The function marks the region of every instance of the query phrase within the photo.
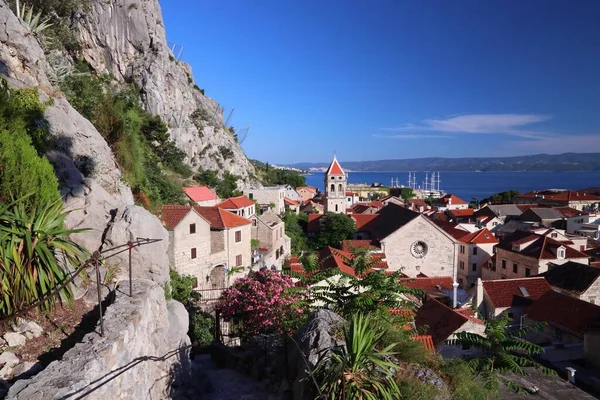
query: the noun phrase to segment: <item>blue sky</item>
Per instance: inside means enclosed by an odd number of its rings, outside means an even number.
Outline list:
[[[330,160],[334,151],[342,161],[427,157],[500,156],[547,153],[600,151],[600,1],[504,0],[500,1],[309,0],[180,0],[161,1],[168,41],[184,47],[181,59],[191,64],[196,83],[228,110],[235,109],[231,122],[235,127],[251,127],[243,146],[249,157],[273,163],[318,162]]]

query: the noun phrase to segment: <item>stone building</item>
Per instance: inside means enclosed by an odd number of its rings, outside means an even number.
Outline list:
[[[550,269],[540,275],[545,278],[554,290],[591,303],[596,304],[600,304],[600,269],[595,267],[570,261],[561,265],[550,265]]]
[[[571,247],[572,243],[559,241],[549,235],[542,235],[530,232],[518,231],[503,239],[496,247],[496,261],[494,271],[496,279],[518,278],[527,277],[547,272],[549,264],[563,264],[569,261],[573,261],[588,264],[589,260],[587,255]]]
[[[265,266],[269,267],[276,266],[277,269],[281,269],[284,261],[291,253],[291,239],[285,233],[285,224],[276,214],[271,211],[267,211],[260,215],[255,215],[251,217],[252,223],[251,238],[260,241],[260,248],[265,249],[264,254],[261,258],[260,262]]]
[[[438,211],[465,209],[465,210],[469,208],[468,203],[454,195],[448,194],[436,200],[433,205]]]
[[[249,267],[251,263],[251,221],[247,219],[217,207],[211,207],[176,205],[164,205],[161,210],[161,218],[165,227],[169,232],[169,257],[170,265],[180,273],[195,276],[199,288],[219,288],[228,286],[230,275],[232,279],[245,273],[241,272],[232,275],[227,272],[236,267]]]
[[[467,289],[474,286],[482,274],[482,268],[493,254],[498,241],[494,235],[487,229],[482,229],[472,233],[468,233],[459,239],[460,243],[459,245],[457,277],[460,287]]]
[[[269,186],[271,187],[255,188],[245,189],[244,194],[251,200],[255,201],[263,211],[272,207],[272,211],[279,215],[283,214],[285,211],[285,204],[284,200],[286,196],[286,188],[282,186]]]
[[[340,165],[335,156],[324,175],[325,201],[325,212],[342,213],[346,213],[347,204],[346,193],[347,177]]]
[[[217,207],[233,213],[239,216],[243,217],[248,218],[252,217],[255,213],[256,205],[253,201],[242,195],[243,196],[232,197],[227,199],[220,203],[216,205]]]
[[[198,186],[194,187],[184,187],[183,189],[187,196],[190,200],[198,205],[205,206],[214,206],[220,201],[217,195],[211,189],[206,186]]]
[[[484,280],[478,279],[474,295],[474,302],[480,314],[486,319],[494,319],[504,314],[514,321],[514,324],[520,324],[522,316],[526,314],[531,302],[538,299],[544,294],[552,289],[549,283],[542,277],[532,277],[530,278],[502,279],[498,280]]]
[[[308,201],[312,199],[316,196],[318,191],[316,187],[308,186],[305,186],[301,187],[297,187],[296,190],[299,195],[299,200],[303,203]]]

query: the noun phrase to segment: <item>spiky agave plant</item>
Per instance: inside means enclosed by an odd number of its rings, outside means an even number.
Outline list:
[[[400,391],[394,379],[395,372],[400,368],[389,359],[394,355],[393,349],[397,344],[392,344],[378,351],[376,347],[384,332],[371,324],[369,315],[353,314],[350,325],[344,328],[345,346],[337,346],[319,360],[315,369],[314,373],[320,385],[320,390],[331,400],[345,399],[386,400],[396,399],[400,397]]]
[[[79,266],[89,253],[84,248],[70,239],[69,235],[84,231],[86,229],[64,229],[64,222],[66,215],[62,210],[62,203],[58,201],[41,207],[30,209],[26,206],[24,201],[21,199],[16,202],[0,207],[0,316],[9,315],[47,296],[70,277],[69,266]],[[72,299],[72,291],[70,285],[66,285],[60,292],[61,297],[69,303]],[[55,299],[51,297],[44,300],[40,306],[41,309],[52,309]]]
[[[20,0],[15,0],[16,13],[17,17],[23,21],[34,35],[39,35],[48,28],[53,25],[50,21],[50,18],[47,18],[41,21],[41,11],[34,15],[33,5],[28,8],[26,4],[21,4]]]
[[[539,329],[544,324],[538,324],[510,330],[510,319],[505,316],[500,318],[486,321],[484,335],[468,332],[461,332],[457,334],[457,342],[463,345],[471,346],[480,351],[480,355],[468,361],[468,365],[473,373],[481,375],[487,388],[493,388],[497,386],[499,376],[496,374],[508,372],[520,375],[526,375],[525,367],[533,367],[541,370],[547,374],[555,376],[556,372],[535,361],[533,357],[542,353],[544,349],[540,346],[523,339],[530,330]],[[518,391],[518,389],[508,381],[503,379],[507,385]]]

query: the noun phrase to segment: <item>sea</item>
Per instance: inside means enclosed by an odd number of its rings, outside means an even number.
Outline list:
[[[523,193],[534,190],[553,189],[567,189],[578,190],[592,187],[600,188],[600,172],[440,172],[440,180],[439,189],[445,192],[453,194],[468,202],[473,198],[482,199],[490,196],[496,193],[508,190],[516,190]],[[348,172],[348,183],[365,183],[369,185],[377,181],[386,186],[390,186],[392,182],[408,186],[408,172],[398,171],[400,172]],[[316,187],[323,192],[323,173],[313,173],[305,176],[307,185]],[[426,176],[426,172],[415,172],[417,185],[423,186]]]

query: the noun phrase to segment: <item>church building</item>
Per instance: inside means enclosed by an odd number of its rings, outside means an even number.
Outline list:
[[[325,199],[325,212],[341,213],[346,214],[346,193],[347,177],[340,165],[335,156],[334,156],[333,160],[325,173],[324,179]]]

